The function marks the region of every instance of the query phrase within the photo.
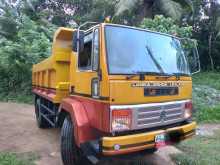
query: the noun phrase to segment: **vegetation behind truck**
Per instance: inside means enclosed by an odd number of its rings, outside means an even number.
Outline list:
[[[188,56],[185,47],[184,40],[174,36],[126,26],[104,23],[97,24],[91,23],[85,23],[77,29],[59,28],[54,35],[52,50],[52,55],[45,60],[33,66],[33,93],[36,95],[35,100],[35,110],[37,122],[40,128],[61,127],[61,154],[64,165],[80,164],[82,157],[85,156],[93,163],[97,163],[100,157],[106,157],[134,153],[142,151],[149,151],[154,152],[157,148],[172,142],[178,142],[194,135],[196,126],[196,123],[192,121],[192,80],[190,71],[195,72],[199,71],[200,66],[197,51],[195,45],[191,44],[192,55]],[[82,30],[86,25],[94,25],[87,30]]]

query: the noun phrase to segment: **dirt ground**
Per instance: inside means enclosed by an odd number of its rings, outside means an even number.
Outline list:
[[[0,152],[5,151],[19,153],[34,153],[38,155],[40,159],[36,161],[36,165],[63,165],[60,157],[59,147],[60,135],[60,130],[56,129],[39,129],[36,125],[35,117],[34,112],[34,108],[32,105],[12,103],[0,103]],[[140,162],[140,164],[145,164],[146,161],[146,165],[172,165],[173,163],[170,159],[169,154],[181,152],[174,147],[169,146],[161,149],[154,154],[146,155],[141,163],[138,157],[132,161]],[[114,164],[134,164],[129,160],[123,161],[123,163],[117,160],[113,160]],[[99,164],[103,164],[107,165],[111,163],[103,161]]]

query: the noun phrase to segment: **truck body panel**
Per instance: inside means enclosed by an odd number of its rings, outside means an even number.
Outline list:
[[[180,100],[191,99],[192,87],[192,83],[191,78],[181,78],[181,80],[176,80],[176,78],[174,78],[163,80],[165,79],[161,80],[156,79],[156,77],[151,77],[151,79],[146,79],[145,81],[133,80],[127,81],[129,80],[110,80],[110,99],[112,104],[134,104],[151,103],[166,102],[176,100]],[[176,94],[164,94],[166,95],[160,94],[162,95],[156,94],[152,94],[152,96],[147,95],[146,97],[143,91],[147,88],[152,88],[160,86],[161,91],[163,87],[167,87],[167,84],[171,89],[174,86],[178,87],[178,90]],[[133,95],[130,94],[132,93]]]
[[[109,104],[104,103],[102,102],[89,100],[79,96],[72,96],[65,98],[61,103],[59,112],[60,111],[66,111],[71,114],[72,121],[74,121],[76,134],[76,141],[78,146],[80,146],[80,144],[84,143],[90,140],[94,140],[101,136],[101,132],[105,133],[109,132],[109,125],[107,124],[109,121]]]
[[[74,30],[73,29],[63,28],[59,28],[56,32],[54,36],[52,48],[52,55],[43,61],[33,66],[32,73],[33,71],[32,78],[32,82],[33,86],[38,87],[40,88],[38,89],[53,89],[56,91],[52,94],[56,94],[51,97],[51,98],[54,103],[60,103],[61,99],[69,95],[69,85],[70,79],[69,81],[70,63],[70,55],[72,51],[72,34]]]

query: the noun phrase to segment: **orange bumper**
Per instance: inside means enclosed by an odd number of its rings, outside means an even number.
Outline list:
[[[167,129],[162,129],[150,132],[137,134],[123,136],[111,137],[103,137],[102,140],[102,151],[103,155],[110,156],[124,154],[131,153],[144,150],[146,149],[150,149],[155,147],[155,137],[156,135],[164,133],[169,135],[174,133],[178,134],[178,138],[179,140],[183,140],[192,136],[195,134],[196,125],[196,121],[191,123]],[[115,149],[117,145],[118,149]]]

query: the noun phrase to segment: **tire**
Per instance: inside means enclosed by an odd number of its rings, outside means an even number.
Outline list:
[[[69,115],[65,118],[61,131],[61,155],[63,162],[64,165],[80,165],[80,164],[82,160],[82,155],[80,149],[76,146],[75,142],[73,126],[70,116]]]
[[[41,102],[40,104],[40,98],[37,98],[35,101],[35,114],[38,127],[43,129],[44,128],[51,128],[51,126],[45,118],[42,118],[44,117],[40,114],[42,113],[41,110],[40,106]]]
[[[153,154],[159,150],[156,148],[153,148],[145,150],[148,152],[146,153]]]

